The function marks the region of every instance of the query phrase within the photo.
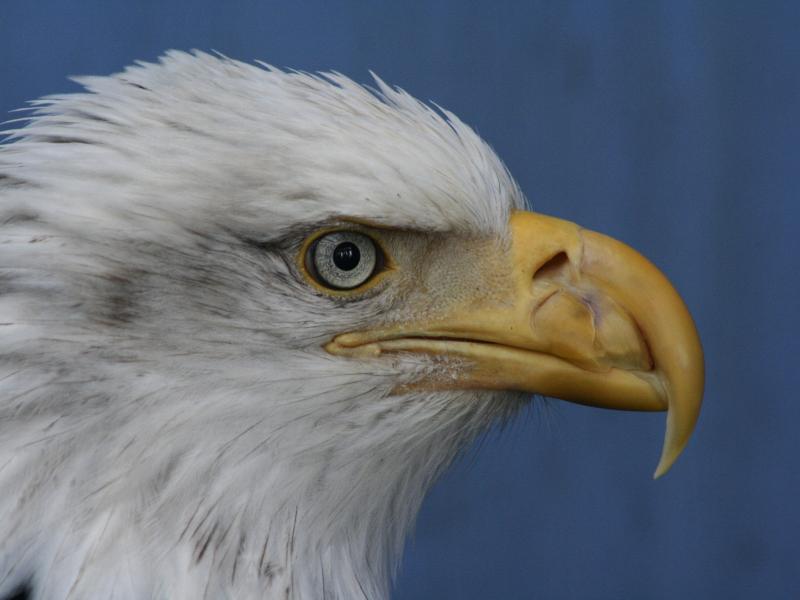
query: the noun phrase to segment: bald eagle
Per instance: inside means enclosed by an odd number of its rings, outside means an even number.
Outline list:
[[[698,414],[703,386],[702,354],[694,324],[678,294],[656,268],[630,247],[572,223],[526,211],[524,196],[492,149],[452,113],[422,103],[377,78],[366,88],[337,73],[308,75],[201,53],[170,52],[156,64],[141,62],[114,76],[80,78],[85,91],[37,100],[30,117],[9,131],[0,156],[0,598],[23,586],[33,598],[386,599],[403,542],[427,490],[463,447],[495,421],[510,418],[534,393],[611,409],[668,410],[666,437],[657,475],[667,470],[686,444]]]

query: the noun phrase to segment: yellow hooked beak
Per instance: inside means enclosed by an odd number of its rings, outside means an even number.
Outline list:
[[[385,352],[407,352],[433,354],[462,359],[469,367],[457,376],[421,382],[415,386],[430,389],[505,389],[531,392],[593,406],[627,410],[668,411],[664,447],[654,477],[665,474],[686,445],[699,415],[704,383],[703,354],[695,325],[683,301],[664,275],[644,257],[625,244],[559,219],[519,210],[511,218],[512,297],[503,302],[474,302],[435,322],[407,323],[389,328],[339,335],[325,347],[332,354],[375,356]]]

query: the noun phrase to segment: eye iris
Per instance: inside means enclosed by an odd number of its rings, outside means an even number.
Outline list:
[[[373,239],[366,235],[355,231],[332,231],[317,238],[308,248],[306,263],[309,275],[323,286],[336,290],[352,290],[362,285],[374,275],[379,263],[379,249]]]
[[[344,242],[337,245],[333,252],[333,261],[336,267],[344,271],[350,271],[358,266],[361,255],[358,246],[351,242]]]

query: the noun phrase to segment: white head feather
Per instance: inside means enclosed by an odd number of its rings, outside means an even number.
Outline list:
[[[434,110],[376,78],[377,90],[367,89],[338,74],[289,73],[202,54],[170,53],[158,64],[141,63],[116,76],[79,79],[88,91],[40,100],[34,116],[0,148],[0,493],[0,597],[27,579],[36,598],[384,598],[406,534],[427,489],[453,457],[493,420],[509,415],[522,403],[519,395],[467,392],[390,394],[393,389],[433,367],[429,360],[407,357],[371,362],[328,356],[320,346],[338,333],[436,307],[391,289],[350,302],[320,295],[297,275],[294,257],[305,234],[345,216],[416,233],[426,238],[503,239],[510,210],[524,205],[520,192],[493,151],[453,114]],[[433,267],[419,265],[420,282]]]

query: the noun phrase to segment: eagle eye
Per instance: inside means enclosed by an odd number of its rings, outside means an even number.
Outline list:
[[[372,239],[364,234],[352,231],[333,231],[320,236],[308,248],[306,259],[306,268],[317,283],[334,290],[351,290],[365,283],[377,272],[381,257],[380,250]]]

